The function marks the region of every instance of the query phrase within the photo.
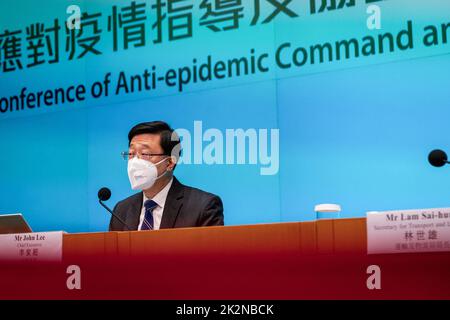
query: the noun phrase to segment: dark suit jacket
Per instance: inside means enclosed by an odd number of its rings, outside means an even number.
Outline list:
[[[223,208],[221,199],[216,195],[194,188],[183,185],[174,177],[165,202],[160,229],[171,228],[197,227],[200,226],[217,226],[224,225]],[[115,214],[125,221],[132,230],[137,230],[139,223],[143,200],[143,193],[140,192],[117,203],[113,210]],[[110,222],[109,231],[124,231],[129,230],[117,219],[112,217]]]

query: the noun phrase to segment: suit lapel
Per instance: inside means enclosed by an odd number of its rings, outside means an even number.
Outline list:
[[[142,212],[143,195],[142,191],[141,193],[137,194],[135,198],[131,203],[128,210],[126,217],[126,221],[125,221],[129,227],[133,230],[137,230],[139,225],[141,210]],[[124,227],[124,230],[126,230],[126,227]]]
[[[160,226],[160,229],[173,228],[175,224],[177,217],[181,209],[183,203],[184,191],[183,185],[174,177],[171,187],[168,193],[164,207],[162,218]]]

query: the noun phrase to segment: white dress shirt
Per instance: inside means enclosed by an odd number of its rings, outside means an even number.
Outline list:
[[[151,199],[157,204],[156,208],[153,211],[153,222],[154,230],[159,230],[161,222],[164,208],[169,190],[173,181],[172,177],[168,184],[158,193]],[[142,230],[141,229],[145,216],[145,209],[144,205],[145,201],[150,200],[150,199],[146,197],[144,192],[143,196],[142,211],[141,209],[140,221],[138,226],[138,230]]]

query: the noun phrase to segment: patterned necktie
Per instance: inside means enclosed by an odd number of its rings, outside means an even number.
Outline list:
[[[152,230],[154,229],[153,210],[157,207],[157,203],[155,201],[151,200],[147,200],[144,202],[145,212],[145,216],[140,230]]]

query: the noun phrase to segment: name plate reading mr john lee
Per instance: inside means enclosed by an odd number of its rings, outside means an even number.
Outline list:
[[[45,232],[41,233],[28,233],[16,234],[0,235],[0,260],[23,261],[61,261],[62,257],[62,239],[63,232]]]

